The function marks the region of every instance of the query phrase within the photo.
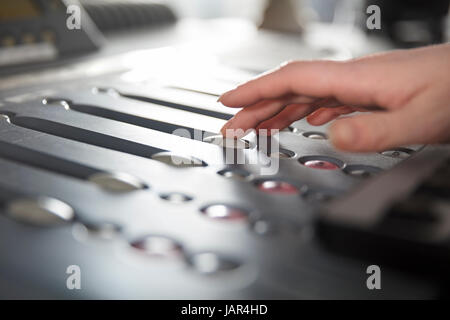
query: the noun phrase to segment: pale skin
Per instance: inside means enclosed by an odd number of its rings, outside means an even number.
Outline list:
[[[416,49],[400,50],[363,57],[343,62],[325,61],[295,61],[287,63],[276,69],[255,78],[222,95],[218,100],[227,107],[243,107],[221,130],[221,134],[227,136],[233,135],[232,129],[283,129],[295,121],[306,117],[309,124],[317,126],[335,120],[329,127],[330,138],[335,147],[342,150],[357,152],[380,151],[399,146],[413,144],[443,143],[450,142],[450,43]],[[356,111],[366,113],[339,118],[343,115],[349,115]]]

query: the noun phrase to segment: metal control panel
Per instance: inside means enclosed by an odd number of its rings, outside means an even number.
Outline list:
[[[280,150],[263,149],[255,134],[229,145],[218,136],[221,126],[237,112],[216,102],[217,94],[255,75],[246,71],[230,68],[213,59],[203,58],[201,50],[190,56],[174,49],[174,56],[168,58],[168,48],[125,56],[89,59],[80,65],[22,74],[0,80],[0,296],[4,298],[249,299],[284,298],[432,298],[439,294],[440,284],[383,264],[383,290],[373,292],[366,287],[368,261],[333,253],[324,249],[317,240],[314,225],[318,209],[333,199],[339,198],[370,180],[372,176],[387,174],[391,168],[415,155],[428,152],[425,146],[405,146],[379,153],[361,154],[339,152],[329,143],[326,126],[312,127],[303,120],[294,123],[275,137]],[[278,171],[263,175],[265,165],[260,163],[226,164],[226,149],[246,160],[260,153],[269,163],[279,163]],[[71,288],[66,282],[75,265],[81,272],[81,289]],[[176,134],[181,128],[186,135]]]

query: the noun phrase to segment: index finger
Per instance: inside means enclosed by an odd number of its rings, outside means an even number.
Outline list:
[[[296,61],[288,63],[273,71],[264,74],[239,86],[236,88],[223,94],[219,99],[221,103],[229,107],[242,107],[253,104],[264,99],[273,99],[282,97],[289,94],[302,95],[313,97],[327,97],[334,96],[335,90],[335,84],[339,81],[338,76],[338,70],[342,63],[333,61]]]

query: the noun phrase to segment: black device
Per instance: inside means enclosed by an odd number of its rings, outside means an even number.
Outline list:
[[[328,246],[341,252],[371,259],[378,259],[399,267],[437,278],[443,281],[448,281],[449,249],[449,234],[448,219],[450,212],[450,155],[447,148],[435,147],[428,152],[416,154],[413,158],[397,166],[385,174],[380,175],[366,183],[343,198],[330,203],[323,209],[319,219],[319,232],[322,239]]]

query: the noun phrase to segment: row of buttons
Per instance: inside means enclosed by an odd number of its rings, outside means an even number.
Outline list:
[[[382,170],[381,169],[373,166],[363,165],[345,165],[345,163],[340,160],[331,157],[323,156],[305,156],[298,159],[300,163],[309,168],[325,170],[335,170],[342,169],[346,173],[353,176],[365,177],[369,177]],[[228,139],[221,136],[206,137],[206,139],[203,141],[213,143],[224,148],[244,149],[248,149],[252,146],[248,141],[240,139]],[[407,159],[414,151],[408,148],[397,148],[379,153],[384,156],[401,159]],[[281,147],[280,150],[274,153],[270,153],[270,157],[282,159],[290,159],[295,157],[295,153],[292,151]],[[328,139],[327,135],[321,132],[314,132],[301,132],[304,137],[316,140],[324,140]],[[244,180],[249,177],[241,172],[239,173],[222,172],[221,174],[227,176],[233,175],[234,176]],[[293,129],[293,132],[299,132],[299,129]]]
[[[340,192],[334,190],[318,188],[308,188],[307,186],[276,179],[254,179],[254,176],[249,172],[240,168],[229,168],[218,171],[218,174],[230,179],[234,179],[242,181],[250,181],[254,180],[253,183],[257,189],[265,193],[271,194],[288,195],[293,195],[298,194],[302,195],[305,199],[313,201],[324,201],[332,198]],[[356,165],[352,167],[352,175],[362,175],[364,174],[356,170],[360,167]],[[370,170],[380,170],[374,167]],[[365,166],[364,165],[364,171],[369,167]],[[351,167],[350,165],[345,168]]]
[[[219,272],[230,271],[237,269],[243,264],[236,259],[233,259],[211,251],[186,254],[183,246],[180,242],[166,236],[153,234],[139,237],[129,241],[129,246],[138,254],[146,258],[157,260],[183,260],[192,268],[196,271],[202,274],[214,274]],[[73,226],[72,233],[77,240],[84,242],[91,237],[100,238],[106,240],[110,240],[115,237],[120,231],[120,227],[114,224],[109,223],[95,224],[82,224],[78,223]]]
[[[147,257],[159,259],[170,259],[180,260],[184,258],[185,256],[184,250],[182,244],[168,237],[156,235],[148,235],[150,236],[145,236],[131,242],[130,244],[132,248],[136,249],[139,253],[143,254]],[[214,274],[219,272],[230,271],[238,269],[242,264],[236,260],[211,252],[202,252],[198,253],[187,255],[186,262],[195,270],[203,274]]]
[[[391,150],[387,150],[379,153],[384,156],[401,159],[406,159],[415,152],[414,151],[413,149],[402,147],[398,147],[400,148],[395,148]],[[328,137],[325,133],[316,131],[311,131],[303,132],[299,129],[297,128],[289,127],[290,132],[301,134],[305,137],[310,139],[319,140],[326,140],[329,138]]]
[[[75,215],[73,208],[63,202],[53,198],[43,197],[35,198],[26,198],[15,200],[9,203],[6,208],[7,215],[21,222],[39,226],[55,226],[74,221]],[[184,257],[183,246],[169,237],[150,235],[131,241],[130,246],[138,251],[148,257],[170,259]],[[188,255],[186,259],[187,263],[197,271],[203,274],[210,274],[218,272],[235,270],[242,264],[233,259],[227,258],[212,252],[202,252]],[[105,239],[111,239],[120,231],[120,227],[114,224],[109,223],[101,224],[78,224],[74,225],[74,235],[79,239],[91,235]],[[239,220],[248,218],[248,212],[237,208],[218,204],[203,208],[200,212],[213,219]]]
[[[10,201],[6,206],[6,210],[7,215],[21,222],[41,226],[55,226],[75,220],[75,213],[72,207],[62,201],[48,197],[32,197],[28,198],[20,198]],[[214,204],[202,208],[200,212],[211,219],[226,220],[242,220],[249,218],[249,211],[233,206],[221,204]],[[193,200],[193,198],[181,193],[168,193],[159,195],[161,198],[172,202],[180,203]]]

